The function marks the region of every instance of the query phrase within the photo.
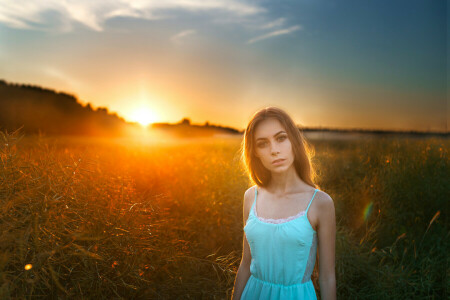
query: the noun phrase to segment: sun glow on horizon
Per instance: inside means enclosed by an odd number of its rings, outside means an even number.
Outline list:
[[[155,112],[147,107],[143,106],[136,109],[134,111],[131,115],[130,118],[131,121],[137,122],[141,125],[145,127],[152,123],[156,122],[158,118]]]

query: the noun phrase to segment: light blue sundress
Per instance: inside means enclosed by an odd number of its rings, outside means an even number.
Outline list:
[[[252,258],[250,268],[251,274],[241,295],[241,300],[267,300],[318,299],[311,279],[311,275],[315,264],[317,247],[317,233],[312,227],[307,217],[308,210],[318,189],[316,189],[305,211],[301,212],[294,218],[282,223],[272,223],[264,221],[258,217],[255,208],[257,193],[257,188],[255,185],[255,198],[244,229],[250,247]]]

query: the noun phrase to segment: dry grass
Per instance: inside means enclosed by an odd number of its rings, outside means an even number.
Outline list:
[[[0,138],[0,200],[2,212],[0,219],[0,298],[6,299],[229,299],[240,260],[242,245],[242,193],[250,185],[239,163],[239,139],[219,139],[163,144],[147,144],[123,140],[34,136],[20,136],[18,132],[10,134],[2,132]],[[448,140],[384,140],[335,142],[313,141],[316,152],[314,163],[319,171],[319,186],[335,200],[338,225],[336,263],[338,299],[383,299],[416,298],[437,299],[447,295],[448,277],[448,195],[450,188],[448,178]]]

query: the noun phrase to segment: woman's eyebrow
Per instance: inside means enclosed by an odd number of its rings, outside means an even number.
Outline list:
[[[275,137],[281,133],[285,133],[285,131],[281,131],[277,132],[274,136]],[[264,140],[268,138],[257,138],[256,141],[260,140]]]

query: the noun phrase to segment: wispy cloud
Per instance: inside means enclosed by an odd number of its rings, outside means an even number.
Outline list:
[[[46,12],[51,11],[60,14],[63,18],[80,23],[95,31],[102,31],[105,21],[114,17],[129,17],[153,20],[165,18],[165,15],[160,15],[163,10],[166,15],[168,10],[175,9],[189,11],[215,11],[238,16],[249,16],[261,13],[266,10],[261,7],[253,4],[232,0],[215,0],[211,1],[195,0],[142,0],[138,1],[110,0],[68,0],[64,1],[52,0],[41,1],[19,0],[3,0],[0,9],[0,22],[10,27],[22,29],[39,29],[43,27],[38,24],[45,24],[46,21],[44,16]]]
[[[261,26],[260,29],[271,29],[275,27],[278,27],[283,25],[285,21],[285,18],[280,18],[278,19]]]
[[[72,86],[76,88],[81,88],[83,84],[82,83],[82,82],[69,75],[60,69],[52,66],[42,66],[41,71],[43,75],[46,75],[53,78],[61,81],[68,85]]]
[[[255,42],[273,37],[277,36],[282,35],[288,34],[301,29],[303,28],[299,25],[297,25],[286,29],[277,30],[254,38],[247,41],[247,44],[251,44]]]
[[[189,29],[190,30],[186,30],[182,31],[171,37],[171,40],[176,43],[179,43],[181,39],[189,35],[195,34],[196,32],[195,30]]]

